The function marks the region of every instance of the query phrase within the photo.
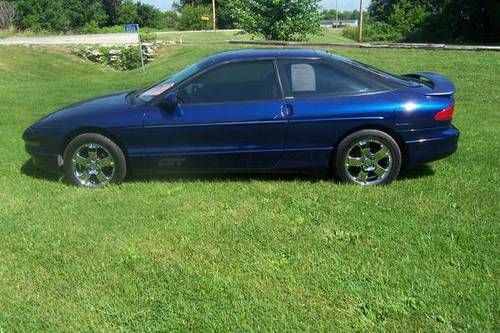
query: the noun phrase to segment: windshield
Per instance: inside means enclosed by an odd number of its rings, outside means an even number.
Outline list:
[[[180,83],[193,75],[206,67],[212,62],[208,60],[204,60],[188,67],[177,73],[163,81],[147,89],[142,92],[137,96],[140,100],[144,102],[148,102],[167,91],[174,86]]]

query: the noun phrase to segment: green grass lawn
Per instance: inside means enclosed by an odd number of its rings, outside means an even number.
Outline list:
[[[13,47],[0,47],[0,286],[0,332],[79,331],[121,332],[126,331],[397,331],[452,331],[496,332],[500,330],[499,290],[500,154],[500,95],[498,90],[500,59],[499,54],[443,51],[339,49],[334,51],[396,73],[435,71],[448,75],[458,86],[455,123],[462,131],[459,151],[450,158],[407,172],[391,186],[371,188],[337,184],[332,180],[301,176],[210,176],[131,178],[122,185],[98,190],[86,190],[69,186],[52,176],[36,171],[30,164],[21,139],[22,131],[37,119],[62,106],[88,97],[150,84],[204,56],[232,46],[181,46],[162,50],[161,58],[147,67],[147,71],[118,72],[80,60],[60,50]]]
[[[193,32],[172,31],[168,32],[157,32],[156,35],[159,40],[172,41],[178,42],[181,40],[186,43],[199,43],[222,42],[232,40],[238,41],[259,40],[263,40],[263,38],[242,32],[228,31],[219,31],[213,32],[209,31],[205,32]],[[354,43],[355,41],[342,36],[342,29],[322,29],[321,33],[309,37],[309,42],[316,43]]]
[[[147,33],[152,33],[156,35],[158,40],[178,42],[182,40],[183,43],[218,43],[233,40],[237,41],[260,40],[264,38],[239,31],[225,30],[219,30],[215,32],[209,31],[184,32],[182,31],[156,31],[153,29],[146,28],[141,31]],[[354,43],[355,41],[342,36],[342,29],[322,29],[320,33],[309,37],[309,42],[316,43]],[[53,35],[57,33],[41,32],[0,30],[0,39],[11,37],[35,37]],[[122,26],[115,26],[98,29],[95,33],[101,34],[110,33],[124,32]],[[83,32],[68,32],[68,34],[80,34]]]

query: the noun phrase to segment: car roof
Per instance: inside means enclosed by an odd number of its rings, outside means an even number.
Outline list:
[[[264,58],[321,58],[331,56],[330,54],[324,51],[320,50],[294,48],[288,49],[278,48],[266,49],[243,49],[231,51],[228,51],[216,54],[210,57],[213,63],[217,64],[218,63],[237,60],[246,60]]]

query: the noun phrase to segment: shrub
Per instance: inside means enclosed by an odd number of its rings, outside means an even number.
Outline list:
[[[178,20],[178,26],[177,26],[179,30],[204,30],[209,29],[211,24],[210,21],[205,21],[201,20],[202,16],[211,16],[211,7],[204,5],[195,6],[191,5],[186,5],[181,9],[181,14]]]
[[[100,29],[96,21],[92,20],[92,21],[86,24],[81,30],[82,33],[87,34],[92,34],[99,33]]]
[[[118,70],[132,70],[141,67],[141,57],[137,46],[126,46],[122,47],[86,47],[75,49],[72,53],[80,57],[90,61],[106,65]],[[153,45],[143,47],[144,62],[150,62],[154,59],[155,51],[157,46]]]
[[[154,42],[157,40],[157,36],[156,33],[152,32],[149,32],[148,28],[143,31],[145,32],[141,31],[140,35],[141,39],[142,42],[146,42],[151,43],[149,42]]]
[[[169,29],[173,29],[177,27],[178,23],[179,17],[176,11],[171,11],[166,11],[164,14],[164,22],[165,28]]]
[[[393,42],[400,41],[403,37],[401,33],[390,25],[386,23],[378,22],[373,23],[364,25],[363,30],[363,41],[367,42],[380,41],[389,41]],[[353,40],[358,40],[359,28],[349,26],[344,28],[342,32],[343,36],[349,38]]]
[[[278,0],[231,0],[229,4],[234,18],[237,22],[237,26],[250,33],[261,35],[268,40],[292,40],[294,41],[307,40],[309,35],[315,34],[320,31],[321,14],[318,0],[302,0],[298,1]]]
[[[134,46],[122,48],[121,52],[119,56],[119,61],[114,65],[110,64],[114,67],[120,70],[128,70],[137,68],[141,67],[141,57],[137,47]]]

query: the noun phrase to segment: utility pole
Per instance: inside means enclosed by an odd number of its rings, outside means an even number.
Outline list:
[[[338,26],[339,24],[338,19],[339,21],[338,8],[338,0],[336,0],[336,25]]]
[[[363,0],[360,0],[360,6],[359,23],[359,33],[358,42],[360,43],[362,42],[363,32]]]
[[[213,19],[212,17],[213,21],[213,31],[216,32],[216,11],[215,0],[212,0],[212,13]]]

